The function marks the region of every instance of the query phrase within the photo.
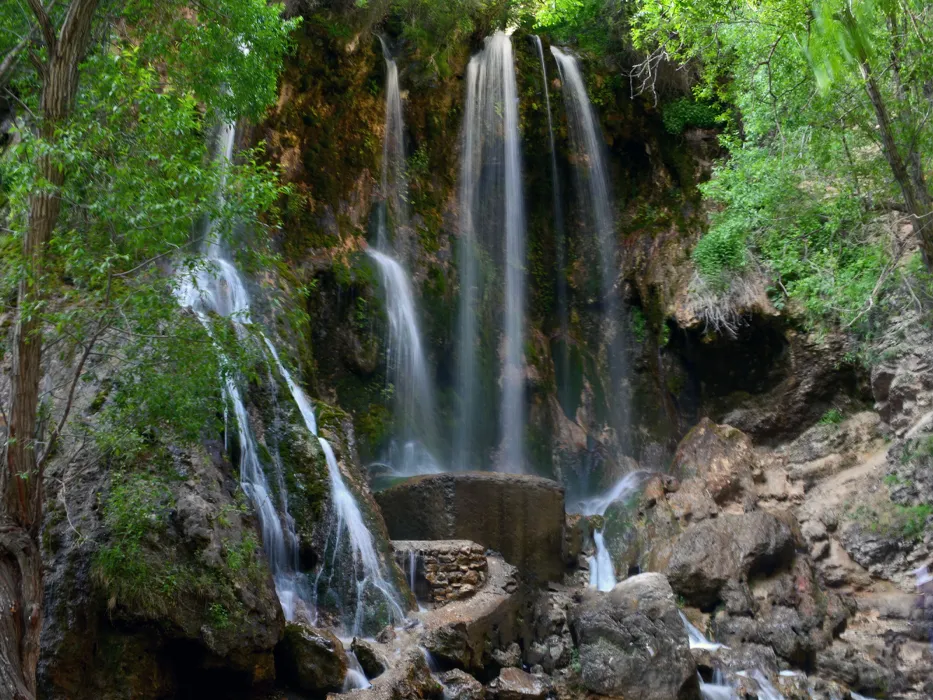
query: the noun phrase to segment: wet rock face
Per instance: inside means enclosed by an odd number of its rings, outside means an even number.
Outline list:
[[[715,519],[704,521],[686,530],[674,545],[667,571],[673,588],[691,603],[703,607],[715,605],[722,597],[723,589],[729,581],[744,579],[751,573],[766,572],[789,563],[794,553],[793,535],[788,525],[767,512],[757,511],[745,514],[723,515]]]
[[[564,490],[558,483],[539,477],[482,472],[466,472],[424,476],[411,479],[375,495],[392,538],[399,540],[470,540],[501,553],[507,562],[518,567],[522,575],[537,581],[559,580],[565,569],[562,555],[564,535]]]
[[[322,692],[341,690],[347,670],[346,651],[338,638],[331,632],[302,625],[287,624],[284,638],[276,650],[276,665],[284,680],[296,689],[311,692]]]
[[[688,639],[670,586],[663,574],[649,573],[632,577],[619,584],[608,594],[587,593],[579,606],[573,611],[572,628],[580,650],[581,680],[588,690],[603,695],[623,697],[633,700],[684,700],[699,698],[695,663],[689,649]]]

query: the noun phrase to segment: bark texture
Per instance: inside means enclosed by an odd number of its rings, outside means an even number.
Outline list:
[[[66,174],[52,153],[39,156],[35,191],[31,197],[28,223],[22,246],[26,273],[19,284],[16,326],[14,330],[9,429],[5,469],[0,470],[0,493],[3,508],[0,530],[0,696],[18,700],[35,698],[41,612],[41,560],[38,539],[42,516],[43,477],[38,456],[37,415],[42,355],[42,337],[39,310],[43,298],[44,255],[61,210],[60,190]],[[88,46],[98,0],[72,0],[58,33],[40,0],[28,0],[49,58],[43,64],[32,54],[42,82],[39,134],[49,143],[54,140],[57,127],[70,115],[78,86],[79,64]]]

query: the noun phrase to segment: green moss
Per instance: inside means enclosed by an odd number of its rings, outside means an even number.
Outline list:
[[[665,105],[662,110],[662,118],[665,129],[672,134],[681,134],[687,127],[714,128],[717,124],[720,110],[713,105],[706,103],[698,102],[688,98],[682,98]]]

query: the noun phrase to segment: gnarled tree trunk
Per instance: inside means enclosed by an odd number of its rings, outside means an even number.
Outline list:
[[[0,593],[0,696],[20,700],[35,698],[41,615],[42,590],[39,533],[42,517],[43,474],[37,453],[37,414],[42,355],[42,333],[39,306],[44,299],[43,276],[45,252],[61,210],[60,190],[66,174],[52,153],[39,155],[23,250],[26,273],[19,284],[16,325],[14,331],[10,418],[5,468],[0,473]],[[56,130],[71,113],[77,89],[79,64],[87,48],[98,0],[72,0],[58,34],[40,0],[28,0],[47,50],[47,60],[43,65],[33,56],[42,80],[40,134],[46,142],[54,141]]]

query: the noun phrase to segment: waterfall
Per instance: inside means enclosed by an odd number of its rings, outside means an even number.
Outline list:
[[[379,269],[386,298],[386,309],[389,323],[386,358],[388,380],[394,391],[396,434],[384,461],[396,475],[407,476],[441,471],[435,457],[437,446],[436,411],[432,384],[421,338],[417,309],[408,273],[397,260],[403,242],[397,234],[400,228],[406,225],[407,191],[403,134],[403,119],[397,65],[389,55],[385,42],[380,37],[387,69],[385,131],[381,182],[383,201],[379,207],[379,229],[377,235],[377,250],[370,249],[368,253]],[[395,226],[394,247],[389,239],[386,215],[387,204],[391,206]]]
[[[263,536],[263,544],[286,620],[295,620],[300,605],[309,605],[303,579],[298,573],[297,536],[287,506],[287,492],[280,488],[278,507],[273,501],[267,478],[258,455],[258,449],[239,386],[231,377],[224,380],[224,391],[236,418],[240,449],[240,483],[257,512]],[[332,501],[336,517],[334,559],[340,546],[342,533],[346,530],[351,558],[350,566],[343,567],[340,573],[354,577],[355,599],[352,630],[357,634],[362,625],[366,593],[372,588],[384,599],[393,620],[405,619],[392,587],[383,574],[380,561],[356,500],[346,486],[329,443],[323,438],[318,439],[327,463]],[[192,308],[206,328],[210,329],[207,314],[213,312],[230,319],[241,339],[246,340],[251,323],[249,295],[237,269],[228,258],[223,245],[209,227],[202,251],[208,264],[194,274],[180,276],[176,295],[181,306]],[[317,422],[310,400],[283,364],[273,343],[259,330],[277,369],[287,385],[310,434],[317,437]],[[232,155],[235,128],[228,124],[221,132],[223,162],[228,163]],[[283,474],[277,473],[277,482],[284,483]],[[320,581],[320,572],[314,581]]]
[[[390,250],[389,231],[389,215],[393,222],[395,248],[401,253],[406,252],[408,242],[401,240],[400,231],[406,228],[408,223],[408,192],[406,172],[406,157],[404,143],[404,126],[398,67],[391,55],[383,38],[379,36],[386,67],[386,101],[381,178],[381,189],[382,203],[379,209],[379,217],[377,237],[377,247],[384,252]]]
[[[690,622],[684,614],[680,612],[681,618],[688,635],[690,649],[703,649],[711,651],[715,651],[721,648],[729,648],[721,644],[712,642],[706,638],[700,630]]]
[[[505,33],[498,32],[487,39],[484,50],[472,58],[468,65],[460,192],[460,287],[461,291],[459,375],[461,413],[456,443],[460,467],[471,467],[476,459],[478,392],[478,360],[475,346],[479,341],[477,307],[480,297],[478,286],[479,259],[483,254],[494,255],[502,261],[503,343],[500,353],[502,363],[499,454],[497,468],[502,471],[524,472],[524,381],[523,354],[525,299],[525,217],[521,176],[520,136],[518,131],[517,92],[511,41]]]
[[[646,473],[642,472],[631,472],[621,479],[603,495],[581,501],[578,507],[581,514],[587,516],[597,515],[603,516],[610,505],[619,500],[625,499],[637,492]],[[611,556],[605,545],[603,531],[597,531],[592,534],[596,553],[588,559],[590,570],[590,587],[602,591],[609,591],[615,586],[617,582]]]
[[[552,46],[551,51],[557,62],[561,79],[574,163],[575,187],[579,209],[583,216],[588,230],[595,237],[599,251],[603,310],[602,329],[606,350],[605,361],[609,370],[610,389],[607,393],[613,428],[621,444],[628,440],[628,410],[625,402],[623,385],[627,374],[623,337],[619,327],[622,321],[620,310],[621,304],[615,285],[618,268],[618,256],[604,143],[597,118],[587,95],[583,78],[576,59]]]
[[[300,598],[297,576],[297,536],[282,492],[278,508],[272,498],[268,481],[258,455],[258,450],[239,385],[230,377],[223,380],[225,397],[232,406],[237,423],[240,452],[239,462],[240,484],[255,509],[260,522],[263,544],[283,611],[288,620],[294,619]],[[251,323],[249,295],[235,266],[228,260],[222,243],[209,225],[202,249],[208,264],[194,274],[181,277],[175,294],[181,306],[192,308],[209,332],[208,314],[212,312],[231,319],[239,338],[247,337],[246,325]],[[221,164],[228,164],[232,158],[235,130],[231,123],[221,129]],[[221,179],[221,192],[226,180],[225,167]]]
[[[566,278],[566,239],[562,198],[562,191],[558,167],[546,65],[542,43],[539,35],[534,35],[533,39],[538,53],[542,74],[542,87],[547,115],[549,139],[555,238],[557,312],[560,332],[561,346],[557,369],[558,381],[558,393],[561,404],[565,411],[570,402],[568,394],[569,384],[569,317]]]
[[[319,441],[325,456],[331,488],[331,496],[337,520],[333,530],[333,547],[331,559],[331,581],[337,568],[356,577],[356,598],[350,630],[355,637],[363,632],[368,593],[372,593],[387,606],[387,613],[393,621],[402,621],[405,616],[393,587],[383,573],[382,563],[376,551],[372,536],[366,525],[356,500],[344,482],[333,449],[327,440],[321,437]],[[350,560],[345,562],[340,556],[345,533]]]

